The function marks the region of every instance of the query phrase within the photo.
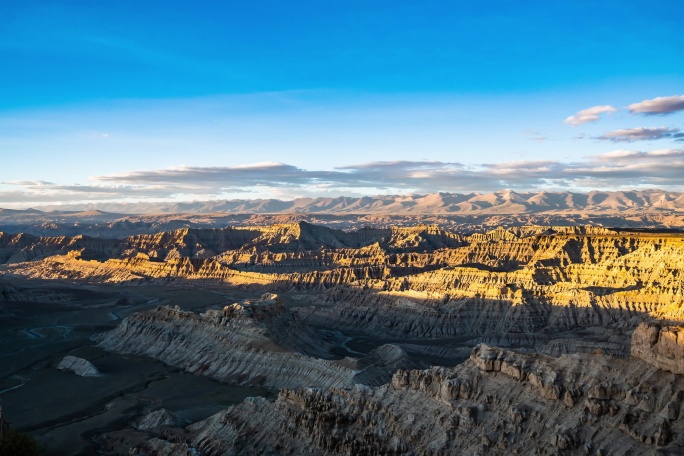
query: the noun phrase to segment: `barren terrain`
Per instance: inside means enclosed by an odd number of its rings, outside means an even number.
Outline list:
[[[472,221],[460,230],[447,223],[415,224],[409,215],[348,220],[345,230],[302,221],[300,216],[268,216],[258,220],[287,222],[243,224],[219,228],[187,226],[159,232],[128,227],[109,237],[99,221],[84,225],[85,231],[99,225],[97,234],[47,236],[33,224],[33,233],[0,233],[0,357],[0,400],[8,423],[45,443],[49,454],[273,454],[645,454],[684,452],[684,347],[679,326],[684,318],[684,234],[668,225],[648,228],[623,216],[614,227],[565,223],[556,226],[507,223],[491,228]]]

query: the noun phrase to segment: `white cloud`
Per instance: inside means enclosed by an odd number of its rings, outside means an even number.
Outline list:
[[[625,150],[618,150],[609,152],[592,157],[593,158],[598,161],[606,161],[619,162],[621,161],[638,159],[643,160],[649,160],[651,159],[656,160],[684,158],[684,150],[674,149],[661,149],[652,151],[644,152]]]
[[[0,182],[0,185],[26,186],[48,186],[55,185],[54,183],[46,181],[19,180]]]
[[[394,161],[372,162],[342,167],[331,170],[309,170],[282,163],[262,163],[223,167],[183,167],[123,173],[96,177],[93,185],[62,185],[38,181],[15,181],[11,183],[0,183],[0,199],[1,203],[30,205],[93,201],[180,201],[215,199],[242,192],[253,192],[261,197],[288,197],[351,194],[413,193],[493,191],[505,188],[520,190],[535,190],[553,188],[567,188],[581,191],[591,189],[608,190],[628,187],[639,188],[659,188],[679,191],[684,190],[684,149],[664,149],[645,151],[620,149],[574,161],[540,160],[525,160],[468,166],[455,162],[423,161]]]
[[[684,138],[684,133],[680,133],[680,130],[676,128],[660,127],[637,127],[639,128],[623,129],[606,133],[595,139],[603,140],[607,140],[615,142],[631,142],[643,140],[674,139],[679,140]]]
[[[582,124],[592,122],[599,120],[601,114],[610,113],[616,112],[618,110],[614,107],[609,105],[603,105],[601,106],[596,106],[585,109],[578,112],[574,115],[567,118],[564,123],[576,126]]]
[[[628,108],[631,113],[637,113],[649,115],[664,115],[684,110],[684,95],[677,96],[658,97],[650,100],[646,100],[629,105]]]
[[[442,191],[490,191],[502,188],[531,189],[546,188],[550,186],[576,188],[583,182],[594,182],[597,188],[613,188],[630,185],[682,188],[681,177],[684,173],[684,149],[663,149],[651,151],[618,150],[600,155],[591,156],[579,161],[529,160],[468,166],[455,162],[423,161],[395,161],[373,162],[341,167],[331,170],[308,170],[281,163],[269,163],[229,167],[199,168],[190,167],[129,173],[98,177],[100,181],[130,185],[146,185],[203,186],[206,191],[218,192],[225,186],[279,190],[288,189],[290,194],[307,193],[313,188],[335,191],[355,189],[365,192],[377,193],[403,191],[422,193]]]

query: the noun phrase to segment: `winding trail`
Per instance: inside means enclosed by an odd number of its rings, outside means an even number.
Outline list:
[[[62,340],[67,340],[69,335],[73,330],[73,326],[57,325],[50,325],[46,326],[43,326],[24,329],[23,332],[31,338],[35,339],[39,339],[46,338],[46,336],[37,331],[45,329],[58,328],[63,330],[62,336]]]
[[[22,376],[17,375],[13,375],[11,378],[19,379],[20,383],[19,384],[14,386],[0,391],[0,394],[16,389],[17,389],[25,385],[28,381],[28,379]]]
[[[45,338],[46,336],[35,331],[36,329],[40,329],[45,327],[38,327],[34,328],[27,328],[22,331],[30,337],[36,339],[41,338]]]

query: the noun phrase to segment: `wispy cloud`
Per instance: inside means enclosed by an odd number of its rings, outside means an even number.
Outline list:
[[[208,189],[220,186],[250,189],[257,187],[301,188],[313,186],[329,189],[358,188],[372,189],[379,193],[399,189],[424,193],[440,191],[488,191],[505,188],[533,189],[553,186],[580,187],[583,181],[591,178],[599,188],[613,188],[632,185],[682,188],[681,177],[684,173],[684,149],[662,149],[651,151],[631,151],[621,150],[587,157],[580,161],[528,160],[499,163],[486,163],[470,166],[455,162],[425,161],[381,161],[338,167],[332,170],[308,170],[281,163],[258,164],[240,167],[188,168],[129,173],[123,175],[98,177],[99,181],[141,185],[145,183],[204,186]]]
[[[648,115],[665,115],[684,110],[684,95],[675,96],[659,97],[649,100],[645,100],[628,106],[630,113],[636,113]]]
[[[0,182],[0,208],[4,204],[27,203],[31,204],[44,203],[62,203],[88,201],[111,201],[157,199],[167,199],[179,195],[183,195],[189,198],[196,196],[211,197],[215,194],[205,186],[179,185],[158,185],[154,184],[138,185],[127,185],[119,183],[110,185],[83,185],[77,184],[63,185],[42,181],[11,181],[7,182]],[[243,189],[230,189],[232,193],[242,193]]]
[[[674,160],[679,159],[684,159],[684,150],[676,149],[662,149],[652,151],[644,152],[624,150],[617,150],[598,155],[594,157],[594,161],[598,162],[607,161],[615,163],[626,163],[630,161],[640,161],[644,162],[653,160],[658,161],[670,159]]]
[[[46,181],[22,180],[14,180],[12,181],[8,181],[0,182],[0,185],[4,185],[25,186],[30,187],[51,186],[56,184]]]
[[[684,110],[684,95],[676,95],[674,96],[658,97],[648,100],[644,100],[640,102],[631,104],[626,108],[633,114],[656,115],[665,115]],[[584,109],[565,119],[564,123],[575,126],[587,123],[598,121],[602,114],[610,114],[618,111],[618,109],[610,105],[601,105]]]
[[[283,163],[261,163],[222,167],[183,167],[122,173],[95,177],[91,185],[62,185],[39,181],[16,181],[0,183],[0,201],[5,204],[24,205],[45,203],[90,201],[191,200],[224,198],[228,195],[247,192],[263,197],[289,197],[329,194],[372,194],[406,192],[413,193],[491,191],[507,188],[522,190],[535,190],[553,188],[565,188],[578,190],[599,189],[608,190],[628,187],[684,190],[681,177],[684,173],[684,149],[661,149],[652,151],[618,150],[573,161],[545,160],[525,160],[469,166],[456,162],[424,161],[379,161],[339,167],[329,170],[309,170]]]
[[[596,139],[617,142],[631,142],[645,140],[674,139],[678,141],[684,139],[684,133],[680,133],[680,130],[676,128],[660,127],[637,127],[639,128],[623,129],[606,133],[596,138]]]
[[[601,114],[612,113],[618,111],[615,107],[608,105],[604,105],[600,106],[596,106],[585,109],[578,112],[574,115],[568,117],[563,123],[569,124],[574,126],[596,121],[599,120]]]
[[[541,142],[546,140],[549,139],[548,136],[538,131],[530,131],[526,132],[527,139]]]
[[[211,187],[221,189],[232,189],[250,186],[265,186],[274,187],[307,185],[319,181],[335,180],[335,176],[343,173],[332,171],[308,171],[288,164],[272,162],[243,165],[220,167],[193,167],[183,166],[169,169],[146,171],[133,171],[128,173],[100,176],[94,178],[97,182],[142,185],[155,184],[159,185],[180,184],[184,186],[192,186]]]

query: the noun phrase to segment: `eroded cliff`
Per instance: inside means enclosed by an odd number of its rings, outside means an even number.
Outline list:
[[[186,454],[189,450],[208,455],[233,454],[424,454],[429,455],[476,454],[680,454],[684,449],[684,418],[681,412],[681,403],[684,392],[684,377],[674,376],[636,360],[615,359],[602,354],[563,356],[557,358],[521,353],[480,345],[474,349],[468,361],[452,369],[437,368],[396,372],[389,384],[373,388],[360,385],[349,388],[312,389],[308,388],[282,390],[275,402],[253,397],[204,421],[189,426],[169,440],[159,433],[137,447],[133,454]]]
[[[99,345],[103,348],[120,353],[149,356],[192,373],[207,376],[223,382],[279,388],[306,385],[319,387],[346,386],[361,382],[372,385],[385,383],[397,368],[417,365],[408,359],[401,348],[394,346],[380,347],[359,361],[334,355],[331,351],[342,342],[329,332],[323,334],[302,323],[298,315],[288,311],[276,295],[266,294],[257,300],[250,300],[226,306],[221,310],[212,310],[199,314],[166,307],[143,313],[137,313],[123,320],[115,330],[101,336]]]
[[[380,331],[389,336],[438,337],[468,334],[509,333],[555,333],[588,326],[615,324],[630,329],[650,317],[674,322],[683,319],[684,288],[680,279],[684,269],[684,235],[671,233],[633,233],[594,227],[521,227],[467,236],[454,234],[429,226],[383,230],[369,229],[347,232],[302,223],[258,227],[211,230],[181,230],[157,235],[128,238],[119,247],[118,254],[103,261],[86,258],[80,248],[39,260],[6,265],[3,274],[27,277],[129,284],[164,284],[250,288],[255,290],[280,292],[298,290],[323,293],[318,302],[335,303],[299,311],[306,312],[311,322],[324,326]]]
[[[653,452],[682,454],[684,442],[684,422],[679,412],[684,392],[684,353],[680,326],[684,318],[684,234],[671,232],[637,232],[595,227],[522,226],[477,233],[454,233],[435,226],[368,228],[347,232],[300,222],[263,226],[179,230],[97,243],[81,239],[14,238],[4,243],[2,273],[7,280],[33,278],[89,284],[136,285],[169,285],[173,288],[201,287],[225,295],[234,293],[263,297],[207,307],[196,313],[169,306],[132,314],[98,339],[100,347],[111,352],[150,357],[192,373],[228,383],[282,389],[274,402],[255,397],[209,418],[185,427],[170,412],[150,410],[126,430],[100,438],[104,452],[128,442],[141,454],[407,454],[648,454]],[[16,286],[6,286],[1,293],[7,300],[29,299],[29,294]]]
[[[666,326],[656,323],[642,323],[637,327],[632,336],[631,351],[631,355],[651,364],[660,369],[666,370],[675,374],[684,375],[684,326]]]

